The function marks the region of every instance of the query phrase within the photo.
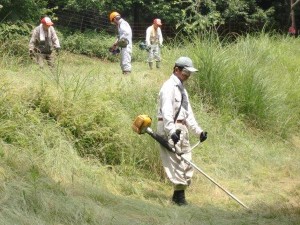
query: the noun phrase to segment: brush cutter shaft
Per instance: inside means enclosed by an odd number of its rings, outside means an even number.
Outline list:
[[[228,191],[215,181],[202,170],[193,163],[190,161],[184,158],[184,156],[181,156],[182,161],[183,160],[188,164],[193,167],[201,173],[212,182],[227,194],[241,205],[247,209],[250,209],[238,199],[232,194]]]
[[[152,131],[153,130],[149,127],[146,128],[146,133],[147,133],[162,145],[169,151],[170,151],[177,154],[177,152],[181,152],[180,151],[176,151],[176,149],[166,140],[161,136]],[[200,143],[200,141],[198,141],[195,145],[191,147],[191,151],[192,150],[197,147]]]
[[[181,151],[176,151],[176,145],[172,146],[168,141],[164,139],[164,137],[160,135],[155,133],[150,127],[151,123],[151,118],[146,115],[140,115],[134,122],[133,127],[132,125],[133,130],[139,134],[143,134],[145,132],[147,133],[153,138],[157,141],[169,151],[180,156],[183,161],[194,168],[202,174],[217,186],[233,199],[245,208],[249,210],[250,209],[232,194],[215,181],[203,171],[193,163],[185,158],[183,155],[177,153]],[[194,145],[191,149],[193,149],[199,145],[200,141]]]
[[[146,128],[146,133],[147,133],[153,138],[166,148],[167,150],[172,152],[175,153],[176,153],[175,148],[171,147],[173,146],[161,136],[152,131],[153,130],[149,127]]]
[[[188,164],[194,168],[202,174],[217,186],[227,194],[241,205],[247,209],[250,209],[232,194],[215,181],[208,175],[202,170],[197,166],[195,164],[188,160],[182,155],[177,154],[175,147],[171,147],[173,146],[161,136],[152,131],[153,130],[149,127],[146,128],[146,133],[147,133],[162,145],[169,151],[170,151],[180,156],[182,160],[183,160]],[[192,149],[198,146],[200,142],[197,142],[192,148]]]

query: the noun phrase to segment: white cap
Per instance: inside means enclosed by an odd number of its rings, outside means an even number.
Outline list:
[[[187,70],[191,72],[194,72],[199,71],[195,68],[194,68],[192,60],[188,57],[181,57],[177,59],[175,63],[175,66],[181,67],[186,69]]]

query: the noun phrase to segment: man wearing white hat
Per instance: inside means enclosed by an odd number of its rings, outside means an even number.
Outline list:
[[[163,85],[160,90],[159,95],[158,110],[157,114],[158,120],[157,129],[157,133],[162,136],[173,145],[176,145],[176,149],[188,160],[191,160],[192,154],[189,139],[189,130],[199,137],[201,143],[207,139],[207,133],[200,127],[196,121],[188,98],[188,94],[183,85],[183,84],[193,73],[198,71],[193,65],[192,60],[188,57],[181,57],[176,60],[173,70],[173,73],[167,81]],[[169,151],[161,145],[160,155],[165,172],[168,178],[174,186],[174,191],[172,201],[179,206],[188,204],[185,198],[185,190],[190,185],[193,174],[193,168],[182,160],[180,156]]]
[[[156,68],[160,68],[161,57],[160,50],[160,46],[162,46],[163,40],[161,29],[162,24],[161,19],[157,18],[153,20],[153,24],[147,28],[146,33],[146,44],[149,50],[148,51],[148,61],[147,59],[150,69],[154,68],[153,67],[153,60],[157,61],[156,62]]]
[[[53,23],[49,17],[43,17],[39,26],[38,26],[32,31],[32,35],[29,44],[29,53],[31,58],[35,58],[36,62],[38,63],[41,68],[44,64],[43,60],[44,61],[45,59],[50,67],[54,67],[54,59],[52,53],[54,48],[57,52],[58,52],[60,48],[60,43],[55,30],[53,26]]]

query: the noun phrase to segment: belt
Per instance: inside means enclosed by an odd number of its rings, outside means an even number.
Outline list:
[[[177,120],[176,123],[184,123],[184,120]],[[163,121],[163,118],[158,118],[158,121]]]

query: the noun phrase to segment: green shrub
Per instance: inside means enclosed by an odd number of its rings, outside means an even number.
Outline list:
[[[63,44],[64,49],[77,54],[83,54],[92,57],[97,57],[103,59],[107,59],[113,61],[117,61],[118,58],[113,56],[109,51],[108,52],[110,46],[111,47],[115,40],[114,38],[104,33],[99,33],[93,32],[89,31],[91,32],[81,33],[76,33],[72,35],[66,37]]]
[[[63,43],[63,48],[67,50],[76,54],[81,54],[86,55],[92,57],[97,57],[104,60],[108,60],[114,62],[119,62],[119,55],[114,55],[108,50],[116,40],[116,36],[109,35],[104,32],[99,33],[92,31],[88,31],[84,33],[77,33],[71,34],[69,33],[66,37]],[[132,61],[144,61],[147,56],[146,51],[141,50],[139,47],[139,43],[133,43]],[[64,32],[68,33],[67,31]]]
[[[22,21],[18,21],[15,23],[9,22],[0,24],[0,41],[4,42],[7,41],[11,41],[19,37],[20,36],[29,36],[33,27],[31,24],[20,22]]]

